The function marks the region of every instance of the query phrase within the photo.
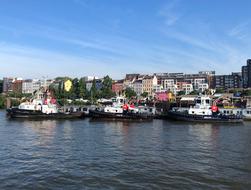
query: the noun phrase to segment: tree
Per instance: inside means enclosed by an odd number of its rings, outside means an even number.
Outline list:
[[[5,108],[5,104],[6,98],[2,95],[0,95],[0,109],[1,109]]]
[[[198,95],[200,93],[198,91],[194,90],[188,94],[193,95]]]
[[[251,90],[247,89],[246,89],[242,92],[242,96],[251,96]]]
[[[179,91],[177,95],[179,96],[184,95],[185,95],[185,91]]]
[[[92,103],[94,101],[95,102],[97,98],[98,94],[96,84],[96,79],[94,78],[92,82],[92,86],[90,90],[91,96]]]
[[[226,91],[222,88],[217,88],[215,93],[224,93]]]
[[[87,91],[86,88],[86,84],[84,78],[81,78],[79,81],[79,96],[80,98],[84,98],[88,97]]]
[[[145,98],[148,97],[148,92],[144,92],[140,95]]]
[[[101,97],[106,98],[110,98],[114,96],[115,94],[116,93],[112,92],[112,80],[108,75],[106,76],[105,76],[102,83],[101,94],[100,93]]]
[[[126,88],[125,91],[125,96],[130,99],[131,97],[132,99],[132,97],[137,95],[135,91],[134,90],[130,88]]]
[[[72,94],[73,98],[79,98],[80,96],[79,97],[80,92],[79,87],[79,79],[78,78],[74,78],[72,81]]]

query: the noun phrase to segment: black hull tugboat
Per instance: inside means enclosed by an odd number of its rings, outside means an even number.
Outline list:
[[[240,123],[244,122],[242,116],[238,115],[225,115],[219,112],[219,110],[217,106],[213,105],[211,99],[207,96],[200,96],[195,99],[195,106],[190,108],[187,110],[179,111],[179,109],[177,108],[173,108],[173,110],[168,111],[166,115],[163,117],[165,118],[178,121],[196,122],[207,123]]]
[[[69,119],[82,118],[84,117],[84,113],[80,112],[71,112],[59,113],[61,112],[55,113],[44,113],[40,111],[36,110],[25,110],[17,108],[10,108],[8,109],[7,110],[7,116],[10,118],[35,119]]]
[[[132,113],[127,112],[123,113],[110,113],[102,111],[96,110],[90,110],[90,116],[94,119],[112,120],[125,120],[144,121],[149,120],[150,122],[153,118],[153,116],[147,115],[148,114]]]
[[[132,105],[130,106],[124,103],[126,102],[125,98],[121,97],[117,97],[116,99],[116,103],[115,101],[112,106],[107,106],[102,110],[97,110],[99,109],[93,110],[89,110],[89,115],[90,113],[91,118],[95,119],[110,120],[125,120],[144,121],[149,121],[153,120],[155,110],[152,108],[140,107],[136,107]]]
[[[56,103],[56,99],[52,98],[50,92],[41,88],[35,95],[32,100],[21,103],[18,107],[13,107],[6,110],[7,112],[7,116],[10,118],[34,119],[69,119],[80,118],[84,117],[85,113],[83,112],[77,111],[73,112],[73,111],[66,112]]]
[[[242,123],[243,121],[242,117],[241,116],[229,115],[221,115],[221,114],[213,116],[214,115],[193,115],[186,113],[181,113],[174,111],[168,111],[166,118],[178,121],[197,122],[206,123],[214,122],[221,123]]]

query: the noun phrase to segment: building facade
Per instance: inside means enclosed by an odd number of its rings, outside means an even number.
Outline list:
[[[137,95],[138,96],[140,96],[143,92],[143,87],[142,80],[137,80],[132,83],[132,88],[135,92]]]
[[[241,73],[233,73],[230,75],[215,75],[215,88],[229,89],[234,88],[242,88],[242,78]]]
[[[2,91],[5,93],[11,92],[12,90],[12,83],[14,79],[15,78],[5,77],[3,79],[3,85],[2,89],[3,87]]]
[[[158,80],[156,75],[150,76],[148,75],[144,77],[142,81],[142,92],[147,92],[149,96],[153,96],[154,95],[153,86],[159,85],[158,84]]]
[[[113,82],[112,86],[112,90],[115,94],[116,93],[117,96],[122,94],[124,89],[123,86],[123,80],[119,80],[115,82]]]
[[[18,93],[22,93],[22,85],[23,81],[24,80],[20,79],[16,78],[18,79],[14,79],[12,83],[12,92]]]
[[[34,92],[38,90],[39,90],[42,85],[40,80],[36,79],[25,79],[27,80],[23,80],[22,87],[22,93],[24,93],[29,94]]]
[[[251,59],[248,59],[247,62],[246,66],[242,66],[242,80],[243,88],[251,88]]]

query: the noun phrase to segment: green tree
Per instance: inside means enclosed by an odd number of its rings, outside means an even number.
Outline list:
[[[6,98],[2,95],[0,95],[0,109],[1,109],[5,108],[5,104]]]
[[[79,82],[78,78],[74,78],[72,81],[72,98],[75,98],[73,99],[77,98],[81,97],[79,96],[80,92],[79,86]]]
[[[217,88],[215,93],[224,93],[226,91],[222,88]]]
[[[125,96],[130,99],[131,97],[132,99],[132,97],[137,95],[135,91],[134,90],[130,88],[126,88],[125,91]]]
[[[200,93],[198,91],[194,90],[188,94],[193,95],[198,95]]]
[[[102,83],[101,94],[100,93],[101,97],[106,98],[110,98],[114,96],[116,94],[112,92],[112,80],[108,75],[106,76],[105,76]]]
[[[242,92],[242,96],[251,96],[251,90],[245,89],[247,90],[245,90]]]
[[[179,91],[177,95],[179,96],[184,95],[185,95],[185,91]]]
[[[79,97],[82,98],[87,98],[88,96],[86,87],[86,83],[84,79],[85,78],[81,78],[79,81]]]
[[[96,85],[96,79],[94,78],[92,82],[92,86],[90,90],[91,96],[92,97],[90,97],[92,102],[96,102],[96,101],[98,97],[98,93]]]
[[[144,92],[140,95],[145,98],[148,97],[148,92]]]

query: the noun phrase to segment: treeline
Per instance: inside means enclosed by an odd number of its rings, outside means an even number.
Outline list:
[[[90,90],[89,91],[86,87],[86,83],[84,79],[85,78],[76,78],[72,79],[68,77],[57,77],[55,80],[59,82],[55,83],[54,83],[49,86],[50,91],[52,92],[57,99],[74,99],[72,100],[79,99],[85,99],[89,100],[93,102],[100,98],[107,98],[107,99],[112,97],[116,95],[112,91],[112,80],[108,75],[103,78],[103,79],[100,86],[97,86],[97,81],[95,78],[92,82],[92,86]],[[64,88],[64,83],[66,80],[70,80],[72,82],[72,86],[70,90],[67,92]]]

